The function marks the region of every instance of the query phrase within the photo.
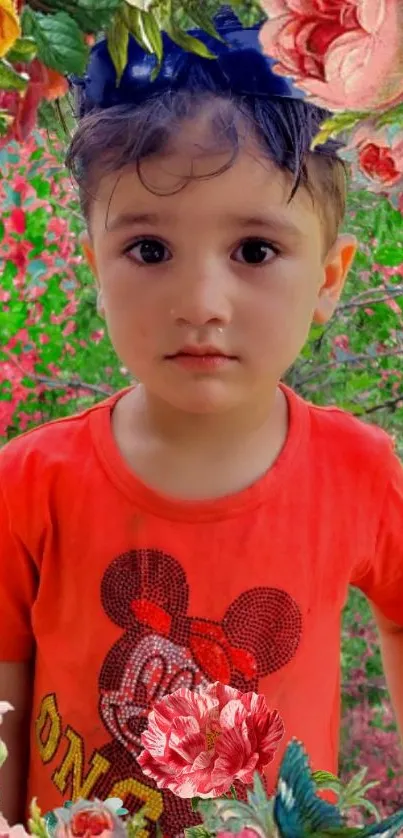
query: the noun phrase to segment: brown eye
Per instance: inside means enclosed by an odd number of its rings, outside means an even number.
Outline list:
[[[232,258],[237,261],[253,266],[257,266],[266,264],[272,260],[278,253],[277,249],[267,241],[259,239],[250,239],[243,242],[234,252]]]
[[[150,238],[144,238],[137,241],[128,248],[126,252],[136,261],[143,265],[156,265],[170,260],[171,256],[170,252],[164,243],[156,239]]]

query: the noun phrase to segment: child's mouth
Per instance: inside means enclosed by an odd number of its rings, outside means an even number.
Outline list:
[[[221,369],[233,363],[237,360],[235,356],[228,355],[217,348],[209,346],[199,346],[195,347],[185,347],[173,355],[167,355],[165,359],[185,369],[212,371]]]

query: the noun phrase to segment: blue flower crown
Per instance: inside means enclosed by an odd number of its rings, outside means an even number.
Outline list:
[[[143,50],[134,37],[129,36],[128,61],[119,84],[117,84],[117,74],[109,53],[106,39],[99,41],[92,49],[86,73],[83,78],[72,80],[73,86],[78,87],[80,117],[94,109],[102,109],[124,104],[138,105],[153,96],[171,90],[187,89],[199,93],[206,91],[268,97],[304,98],[304,94],[293,85],[290,79],[277,75],[273,71],[274,60],[263,54],[259,39],[261,24],[244,29],[232,11],[219,13],[215,21],[216,30],[223,40],[219,41],[199,29],[189,32],[197,38],[216,55],[216,59],[205,58],[184,50],[163,33],[164,56],[156,78],[157,59]]]

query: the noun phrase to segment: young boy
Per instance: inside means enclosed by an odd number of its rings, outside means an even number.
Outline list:
[[[358,586],[372,600],[379,627],[385,667],[399,723],[403,730],[403,473],[388,436],[334,408],[321,409],[308,404],[279,382],[305,343],[312,321],[327,322],[337,304],[356,248],[353,238],[338,233],[344,210],[345,188],[343,168],[332,143],[311,153],[309,146],[325,113],[294,97],[285,80],[276,78],[248,34],[237,29],[234,47],[214,62],[192,57],[166,44],[167,56],[158,81],[150,81],[150,59],[131,43],[128,67],[118,90],[104,43],[97,45],[81,93],[81,121],[68,160],[78,179],[88,232],[83,245],[97,281],[100,303],[117,355],[140,383],[80,415],[39,428],[11,442],[0,453],[0,698],[15,705],[3,724],[11,755],[1,783],[1,808],[13,820],[35,794],[45,812],[74,797],[121,797],[132,812],[145,804],[149,834],[154,835],[157,820],[168,837],[193,820],[187,804],[157,790],[136,763],[148,711],[155,700],[181,686],[195,687],[217,681],[264,693],[285,719],[286,743],[294,735],[303,741],[316,769],[338,770],[340,617],[350,583]],[[269,786],[274,780],[278,761],[268,771]]]

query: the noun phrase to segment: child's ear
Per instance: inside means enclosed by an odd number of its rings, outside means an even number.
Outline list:
[[[357,239],[353,236],[349,234],[340,234],[326,257],[324,268],[324,281],[319,292],[317,305],[314,317],[314,322],[321,324],[327,323],[334,313],[341,296],[348,274],[356,253],[357,247]]]
[[[86,260],[94,275],[98,291],[97,298],[97,312],[100,317],[104,317],[105,312],[104,311],[103,300],[99,282],[95,254],[89,234],[87,232],[83,232],[80,236],[80,243],[84,253]]]
[[[97,281],[97,272],[95,256],[91,240],[88,232],[83,232],[80,236],[80,244],[83,250],[86,260],[88,264],[95,276]]]

